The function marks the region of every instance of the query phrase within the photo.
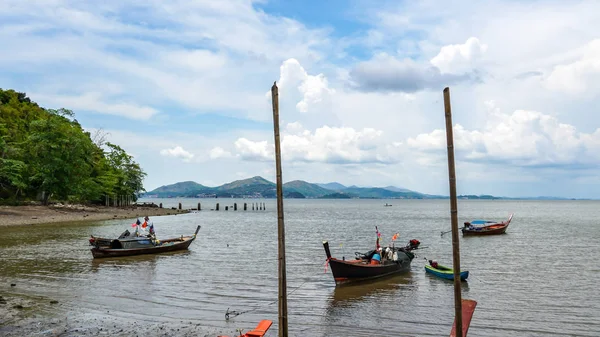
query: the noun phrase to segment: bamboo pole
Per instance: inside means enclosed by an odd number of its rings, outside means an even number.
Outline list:
[[[458,228],[457,205],[456,178],[454,152],[452,120],[450,97],[450,91],[448,87],[443,90],[445,113],[447,144],[448,168],[449,174],[450,196],[451,220],[452,236],[453,258],[454,289],[455,311],[456,333],[456,337],[463,337],[462,320],[461,286],[460,271],[460,260],[459,237]]]
[[[278,232],[278,256],[279,300],[278,299],[279,307],[279,337],[288,337],[287,299],[286,263],[285,254],[285,236],[284,223],[283,200],[281,157],[280,143],[279,120],[279,111],[278,88],[275,81],[271,89],[273,110],[274,133],[276,168],[277,194]]]

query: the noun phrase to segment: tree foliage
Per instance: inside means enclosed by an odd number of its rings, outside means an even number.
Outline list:
[[[97,131],[92,135],[84,130],[74,117],[73,111],[63,109],[54,110],[42,108],[32,101],[23,93],[0,89],[0,200],[42,199],[46,204],[51,198],[57,200],[98,203],[102,203],[106,197],[127,196],[135,200],[138,194],[144,191],[142,182],[146,174],[130,155],[118,145],[105,142],[105,134]]]

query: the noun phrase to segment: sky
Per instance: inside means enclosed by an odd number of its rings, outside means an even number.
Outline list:
[[[392,185],[430,194],[449,194],[443,95],[443,87],[450,87],[453,118],[458,193],[504,196],[553,196],[600,199],[600,116],[597,112],[600,101],[600,1],[452,1],[284,0],[155,0],[87,1],[57,0],[0,0],[0,88],[22,91],[45,108],[69,108],[86,130],[104,132],[108,140],[124,147],[146,171],[145,187],[148,191],[163,185],[190,180],[210,186],[258,175],[275,182],[273,122],[270,89],[275,81],[279,87],[283,181],[300,180],[321,183],[336,181],[346,185],[371,186]]]

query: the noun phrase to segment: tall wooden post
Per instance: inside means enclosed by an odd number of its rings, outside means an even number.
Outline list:
[[[460,261],[459,238],[458,226],[457,207],[456,177],[455,166],[453,138],[453,129],[451,109],[450,98],[450,91],[448,87],[443,90],[445,113],[447,144],[448,167],[449,175],[450,197],[452,239],[453,255],[454,292],[455,308],[456,336],[463,337],[462,320],[461,285],[460,272]]]
[[[278,244],[279,298],[278,302],[279,304],[279,337],[288,337],[287,299],[286,261],[285,254],[285,241],[284,218],[282,177],[281,156],[280,143],[279,120],[279,111],[278,88],[275,81],[271,89],[273,112],[274,132],[275,152],[276,170],[277,192],[278,233]]]

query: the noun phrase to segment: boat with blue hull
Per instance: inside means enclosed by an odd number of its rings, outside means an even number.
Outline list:
[[[425,269],[427,273],[431,274],[440,278],[450,280],[454,280],[454,273],[453,269],[442,265],[437,264],[437,266],[435,267],[431,265],[425,265]],[[469,271],[461,271],[460,273],[460,277],[461,281],[465,281],[468,277],[469,275]]]

